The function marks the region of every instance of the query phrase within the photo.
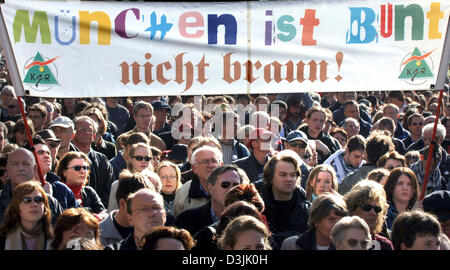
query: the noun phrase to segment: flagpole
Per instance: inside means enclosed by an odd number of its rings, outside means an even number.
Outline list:
[[[34,146],[30,129],[27,120],[21,96],[25,95],[24,89],[18,69],[14,54],[7,31],[6,24],[5,22],[1,5],[0,6],[0,43],[3,49],[8,69],[15,92],[18,99],[18,103],[21,113],[30,146],[31,150],[33,154],[37,165],[39,178],[42,186],[46,185],[45,179],[41,170],[40,163]]]

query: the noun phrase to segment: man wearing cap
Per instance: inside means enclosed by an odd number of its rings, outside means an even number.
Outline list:
[[[290,132],[289,132],[284,141],[284,149],[292,150],[293,151],[298,154],[298,156],[302,159],[306,152],[306,150],[308,143],[307,135],[303,132],[299,130],[294,130]],[[306,182],[309,176],[310,170],[313,169],[308,166],[302,161],[300,165],[302,182],[301,180],[301,184],[304,189],[305,188]]]
[[[341,149],[337,151],[325,160],[323,164],[328,164],[332,166],[335,170],[338,181],[339,185],[345,177],[345,176],[358,169],[363,163],[363,158],[365,150],[366,141],[364,137],[360,135],[355,135],[348,140],[345,149]]]
[[[250,155],[244,158],[235,161],[232,163],[245,171],[249,179],[252,183],[263,179],[263,174],[264,166],[271,154],[273,150],[271,146],[272,132],[262,128],[258,128],[250,133],[248,147],[251,151]]]
[[[434,214],[438,219],[441,225],[443,233],[450,237],[450,191],[446,190],[436,191],[431,193],[424,197],[423,203],[423,207],[424,211]]]
[[[166,103],[160,100],[155,100],[150,103],[153,107],[154,112],[153,113],[155,117],[154,128],[153,132],[155,135],[159,135],[161,133],[166,132],[171,130],[171,125],[167,120],[169,115],[171,111],[171,107]]]
[[[58,149],[57,158],[59,159],[65,154],[70,151],[76,151],[75,146],[71,142],[74,137],[75,133],[75,127],[73,121],[69,118],[65,116],[61,116],[54,119],[51,123],[49,128],[53,131],[55,135],[60,141],[60,145]]]
[[[59,147],[61,143],[61,140],[57,138],[51,129],[44,129],[37,133],[37,135],[41,136],[42,140],[43,138],[51,153],[52,165],[51,172],[53,172],[56,167],[57,163],[57,156]]]
[[[168,160],[176,164],[182,164],[186,162],[187,158],[187,145],[183,144],[175,144],[169,152],[167,156]]]

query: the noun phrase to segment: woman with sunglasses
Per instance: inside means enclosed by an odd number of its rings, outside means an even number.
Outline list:
[[[345,195],[344,199],[346,202],[348,211],[351,216],[355,215],[361,217],[369,226],[372,237],[372,243],[369,249],[374,250],[394,250],[391,242],[387,237],[380,235],[383,230],[386,214],[389,206],[386,200],[386,194],[382,185],[372,180],[361,180]]]
[[[166,212],[173,215],[173,207],[174,203],[175,193],[182,185],[181,180],[181,173],[179,167],[175,164],[169,161],[163,161],[156,167],[155,171],[159,176],[161,180],[162,184],[161,195],[163,196],[165,205]]]
[[[89,181],[90,162],[86,154],[79,152],[70,151],[63,156],[59,161],[56,170],[56,174],[60,177],[60,181],[64,182],[73,192],[80,206],[84,207],[94,214],[102,214],[97,216],[100,220],[106,214],[106,210],[97,192],[91,187],[87,185]]]
[[[306,195],[309,201],[313,202],[317,196],[326,192],[330,192],[336,194],[337,194],[338,184],[336,174],[333,168],[329,165],[322,164],[316,166],[310,173],[308,179],[306,183]]]
[[[129,155],[130,159],[128,163],[128,169],[132,172],[141,172],[145,169],[149,169],[153,171],[154,169],[151,161],[152,157],[152,154],[151,149],[149,145],[144,143],[137,143],[132,145],[129,151]]]
[[[3,222],[0,228],[0,250],[51,250],[50,243],[53,236],[53,231],[51,223],[51,211],[49,205],[47,196],[45,192],[37,181],[27,181],[17,186],[12,196],[10,203],[7,208]]]
[[[408,168],[403,167],[392,170],[385,183],[384,187],[389,205],[386,221],[388,229],[391,229],[395,219],[400,213],[411,210],[415,208],[420,208],[421,204],[418,200],[420,190],[419,184],[417,178],[412,170]]]

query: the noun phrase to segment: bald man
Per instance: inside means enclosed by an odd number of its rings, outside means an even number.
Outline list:
[[[37,174],[37,165],[35,161],[34,156],[32,152],[24,148],[18,148],[11,152],[8,156],[6,167],[8,173],[9,179],[1,192],[0,197],[0,222],[3,222],[4,214],[8,206],[11,199],[13,193],[15,189],[18,185],[27,181],[38,181],[34,179],[35,172]],[[51,195],[47,195],[52,213],[52,223],[55,224],[57,219],[63,210],[61,206],[57,200],[53,197]]]

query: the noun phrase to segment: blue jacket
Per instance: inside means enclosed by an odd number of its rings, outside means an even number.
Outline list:
[[[113,169],[113,174],[115,180],[119,179],[119,175],[122,171],[122,170],[126,168],[127,166],[125,159],[123,157],[123,150],[119,152],[118,152],[116,157],[112,158],[110,161],[110,163]]]

